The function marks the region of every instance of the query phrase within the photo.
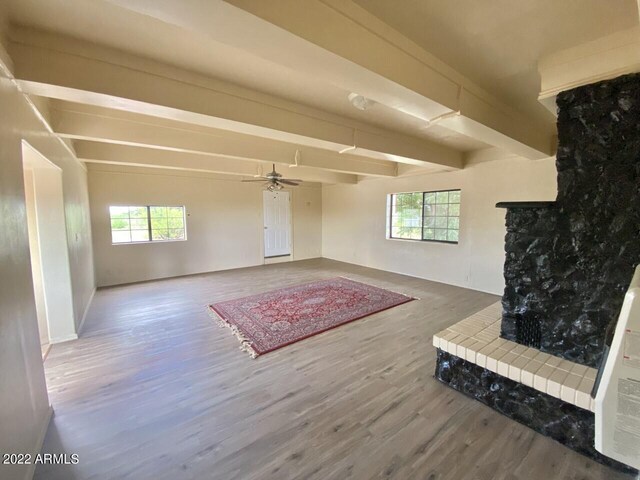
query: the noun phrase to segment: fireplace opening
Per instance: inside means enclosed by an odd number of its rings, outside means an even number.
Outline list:
[[[532,314],[524,315],[519,313],[515,315],[516,325],[516,342],[523,345],[539,349],[541,345],[541,322],[537,315],[530,315]]]

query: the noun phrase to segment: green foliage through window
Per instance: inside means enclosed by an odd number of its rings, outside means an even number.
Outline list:
[[[158,241],[186,240],[185,211],[183,206],[110,206],[110,217],[112,237],[112,244]]]
[[[458,243],[460,222],[460,206],[461,190],[448,190],[447,191],[402,193],[390,195],[389,216],[389,238],[447,242],[452,243]]]

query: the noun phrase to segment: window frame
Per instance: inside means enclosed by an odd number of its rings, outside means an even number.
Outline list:
[[[111,246],[162,243],[181,242],[187,241],[187,210],[185,205],[135,205],[128,204],[124,205],[109,205],[109,223],[111,238]],[[111,211],[111,207],[129,208],[133,207],[146,208],[147,212],[147,228],[149,240],[121,242],[113,242],[113,233]],[[153,240],[153,230],[151,220],[151,208],[182,208],[182,213],[184,237],[185,238],[177,239]],[[129,232],[131,232],[131,225],[129,225]]]
[[[457,205],[461,205],[462,189],[458,188],[449,188],[451,189],[431,190],[430,191],[400,192],[392,193],[388,194],[388,205],[387,220],[388,224],[387,233],[387,239],[392,240],[416,242],[431,242],[458,245],[460,242],[460,222],[458,225],[458,241],[431,239],[424,239],[425,196],[432,193],[435,194],[445,192],[460,192],[460,203]],[[420,224],[421,239],[416,239],[395,237],[392,235],[393,223],[393,200],[397,195],[408,194],[412,194],[415,193],[419,193],[422,195],[421,216],[421,226]],[[457,218],[461,219],[461,209]],[[449,218],[448,214],[446,218]],[[446,230],[450,230],[448,227]]]

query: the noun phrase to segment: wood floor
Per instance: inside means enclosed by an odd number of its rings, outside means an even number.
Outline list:
[[[37,467],[36,479],[174,479],[403,479],[615,479],[624,477],[438,383],[433,377],[435,355],[431,335],[496,301],[496,296],[337,262],[318,259],[103,289],[97,292],[80,340],[53,346],[45,364],[51,401],[55,411],[42,452],[79,454],[79,465]],[[416,301],[373,315],[252,360],[227,329],[220,329],[206,313],[208,303],[340,275],[421,298]]]

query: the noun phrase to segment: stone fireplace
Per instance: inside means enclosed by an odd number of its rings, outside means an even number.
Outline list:
[[[436,376],[439,380],[585,455],[622,470],[631,469],[598,453],[593,446],[594,430],[593,401],[590,395],[602,357],[606,330],[615,324],[635,268],[640,262],[640,74],[632,74],[563,92],[557,98],[559,143],[556,163],[558,174],[558,195],[555,202],[501,202],[496,207],[506,208],[505,266],[505,291],[501,302],[441,332],[434,337],[437,354]]]

